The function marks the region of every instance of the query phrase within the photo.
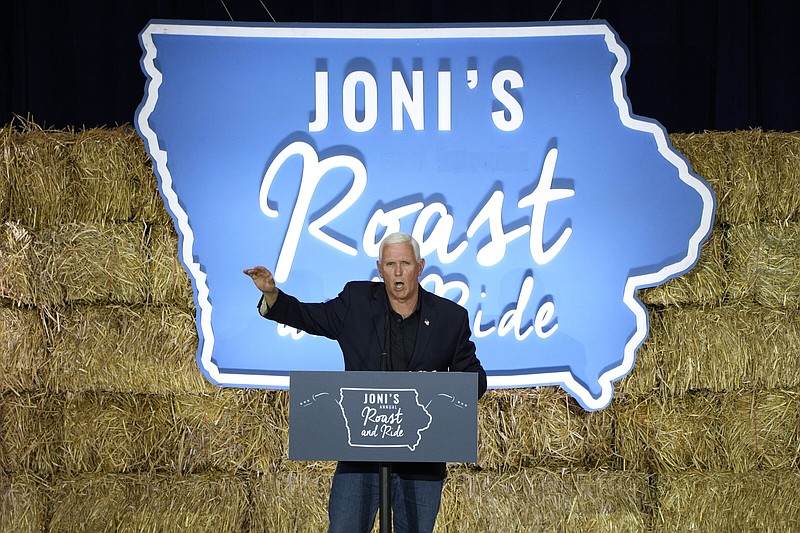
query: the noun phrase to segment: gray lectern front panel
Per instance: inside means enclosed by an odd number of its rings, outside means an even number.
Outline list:
[[[477,462],[477,373],[425,372],[290,372],[290,411],[289,458],[295,460],[332,460],[398,462]]]

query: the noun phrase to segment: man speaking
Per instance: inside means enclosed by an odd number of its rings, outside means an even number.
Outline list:
[[[270,271],[261,265],[244,271],[262,293],[258,311],[267,319],[337,341],[342,351],[346,371],[449,371],[478,373],[478,397],[486,391],[486,374],[475,354],[467,310],[453,302],[424,290],[418,283],[426,261],[420,257],[419,244],[409,235],[393,232],[380,243],[377,269],[383,282],[348,282],[337,297],[323,303],[304,303],[278,289]],[[391,487],[394,529],[397,533],[412,532],[432,532],[439,509],[446,468],[445,463],[393,463]],[[331,488],[329,506],[330,533],[368,532],[372,529],[379,504],[378,464],[374,463],[346,462],[338,462]]]

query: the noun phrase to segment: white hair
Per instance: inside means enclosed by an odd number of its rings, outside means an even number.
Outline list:
[[[379,261],[382,256],[385,245],[390,244],[396,244],[407,243],[411,244],[417,262],[421,261],[419,243],[410,235],[399,232],[388,234],[381,242],[379,248]]]

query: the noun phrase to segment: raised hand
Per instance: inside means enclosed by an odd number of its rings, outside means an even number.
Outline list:
[[[257,266],[252,268],[243,270],[244,274],[248,275],[253,281],[256,287],[263,293],[268,305],[271,306],[275,303],[278,295],[278,291],[272,274],[268,269],[262,266]]]

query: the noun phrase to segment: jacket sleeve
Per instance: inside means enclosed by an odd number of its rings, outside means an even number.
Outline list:
[[[295,297],[280,291],[276,302],[269,308],[268,312],[263,313],[264,306],[259,301],[259,311],[266,319],[299,329],[311,335],[323,336],[334,340],[338,339],[345,318],[349,307],[347,286],[337,297],[326,302],[320,303],[309,303],[301,302]]]

